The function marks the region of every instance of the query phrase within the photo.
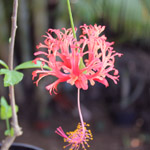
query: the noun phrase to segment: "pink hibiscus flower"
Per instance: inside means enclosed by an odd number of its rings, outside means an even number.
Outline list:
[[[62,82],[66,82],[79,88],[86,90],[88,89],[88,80],[93,86],[95,83],[95,81],[99,82],[105,85],[106,87],[109,86],[107,79],[108,78],[112,79],[116,85],[119,77],[118,70],[114,68],[115,56],[121,56],[122,54],[115,51],[112,46],[114,42],[108,42],[106,36],[101,34],[104,30],[106,26],[98,26],[95,24],[94,26],[90,25],[89,26],[84,24],[84,25],[80,27],[82,30],[82,35],[80,35],[78,42],[73,36],[72,29],[67,29],[63,28],[61,32],[59,29],[49,29],[46,36],[44,34],[45,39],[44,44],[40,43],[37,47],[37,49],[42,48],[46,48],[46,52],[44,51],[38,51],[33,54],[38,57],[32,62],[36,63],[39,59],[42,63],[41,69],[34,70],[32,74],[34,76],[32,77],[33,81],[37,76],[37,80],[35,82],[37,86],[39,82],[43,77],[50,76],[54,76],[58,79],[46,86],[46,89],[49,90],[49,93],[52,94],[52,90],[56,95],[58,84]],[[44,64],[48,65],[50,69],[48,70],[42,68]],[[40,56],[44,54],[44,57]]]
[[[76,130],[69,132],[65,133],[61,127],[57,128],[56,133],[64,138],[64,141],[69,143],[63,148],[69,147],[69,150],[78,150],[80,147],[84,149],[89,146],[88,141],[93,139],[91,131],[86,129],[89,125],[84,122],[83,119],[80,106],[80,89],[88,90],[88,81],[92,85],[94,85],[96,81],[103,84],[107,87],[109,86],[107,79],[109,78],[113,80],[116,85],[119,78],[118,71],[114,66],[116,56],[121,56],[122,54],[115,51],[112,46],[114,42],[108,42],[106,36],[101,34],[105,28],[104,26],[90,25],[89,26],[84,24],[84,25],[80,27],[82,30],[82,35],[79,36],[79,40],[76,40],[73,36],[72,28],[68,29],[63,28],[62,31],[54,29],[49,29],[46,36],[44,35],[45,39],[44,44],[40,43],[37,47],[37,49],[42,48],[46,48],[46,51],[38,51],[33,54],[38,57],[32,62],[37,63],[37,61],[42,61],[41,68],[36,70],[32,72],[32,79],[36,79],[35,83],[38,85],[39,81],[43,78],[47,76],[53,76],[57,78],[53,82],[46,86],[46,89],[49,90],[49,93],[52,94],[52,92],[57,93],[57,88],[58,84],[62,82],[66,82],[72,85],[75,85],[78,89],[78,109],[81,123],[79,123]],[[46,67],[42,67],[46,64],[49,69],[43,69]],[[43,55],[44,57],[40,56]]]

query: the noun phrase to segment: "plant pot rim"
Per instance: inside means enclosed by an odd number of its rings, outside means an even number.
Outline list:
[[[38,147],[30,144],[22,143],[16,142],[11,145],[16,147],[19,146],[17,147],[21,146],[20,147],[30,148],[34,150],[45,150],[43,149]],[[0,145],[1,147],[1,142]]]

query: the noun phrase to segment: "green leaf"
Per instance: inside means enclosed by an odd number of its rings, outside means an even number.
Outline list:
[[[8,128],[6,131],[5,129],[4,135],[6,136],[10,136],[10,130]]]
[[[0,100],[0,103],[1,105],[6,107],[9,106],[5,98],[5,97],[2,96]]]
[[[10,107],[7,102],[5,98],[3,97],[1,97],[0,106],[1,110],[0,108],[0,116],[2,120],[6,120],[6,119],[11,117],[11,113],[9,107]]]
[[[14,136],[14,128],[11,128],[10,132],[10,136]]]
[[[8,117],[8,119],[12,117],[12,113],[11,108],[9,105],[8,108],[6,108],[2,106],[1,107],[1,111],[0,114],[1,112],[0,116],[1,114],[1,119],[4,120],[6,120]]]
[[[0,71],[0,75],[4,74],[4,87],[9,87],[7,86],[18,84],[23,78],[23,73],[13,70],[12,71],[7,69],[1,69]]]
[[[17,66],[16,66],[15,70],[26,69],[39,68],[41,68],[42,63],[41,61],[37,61],[37,64],[36,64],[31,61],[26,61],[28,62],[25,62]],[[45,70],[46,69],[51,70],[51,68],[48,68],[50,67],[45,64],[46,65],[42,66]]]
[[[82,58],[80,61],[79,68],[81,69],[85,68],[85,65]]]
[[[14,129],[12,128],[9,130],[8,128],[4,133],[4,135],[7,136],[14,136]]]
[[[0,60],[0,65],[1,65],[7,69],[8,69],[8,66],[4,61]]]
[[[12,111],[11,106],[8,106],[7,110],[5,107],[1,107],[1,111],[0,114],[1,112],[0,116],[2,120],[10,119],[12,116]],[[18,106],[15,106],[15,109],[17,113],[18,111]]]
[[[4,120],[8,119],[12,117],[12,110],[10,104],[9,106],[5,98],[3,97],[1,97],[0,106],[0,117],[3,121]],[[16,104],[15,109],[17,113],[18,111],[18,107]]]
[[[15,111],[18,112],[19,110],[19,108],[16,104],[15,106]]]

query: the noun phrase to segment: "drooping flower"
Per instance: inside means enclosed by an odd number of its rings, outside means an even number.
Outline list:
[[[82,33],[79,37],[78,42],[73,36],[72,29],[67,29],[63,28],[61,32],[59,29],[49,29],[46,35],[42,36],[45,37],[44,44],[40,43],[37,47],[37,49],[44,48],[47,50],[45,51],[38,51],[33,54],[38,57],[32,62],[37,63],[37,61],[41,61],[41,69],[38,69],[32,72],[32,79],[36,79],[35,83],[38,85],[39,81],[43,78],[47,76],[53,76],[57,78],[53,82],[46,86],[46,89],[49,90],[49,93],[52,94],[52,92],[57,93],[57,88],[58,84],[62,82],[66,82],[72,85],[75,85],[78,89],[78,107],[79,115],[81,123],[79,123],[76,130],[65,134],[61,127],[57,128],[56,133],[64,138],[64,141],[69,143],[63,148],[70,147],[69,150],[79,150],[80,147],[86,150],[86,146],[89,147],[88,141],[93,139],[92,135],[90,130],[87,130],[88,124],[84,123],[81,111],[80,104],[80,89],[88,90],[88,81],[92,85],[94,85],[96,81],[105,85],[106,87],[109,86],[107,79],[109,78],[113,80],[116,85],[119,78],[118,71],[114,66],[116,56],[121,56],[122,54],[115,51],[112,46],[115,42],[108,42],[106,36],[101,34],[105,30],[105,26],[89,25],[84,25],[80,27],[82,29]],[[45,63],[49,69],[44,69]],[[44,57],[40,56],[43,55]]]
[[[86,143],[90,140],[93,140],[93,136],[92,135],[91,130],[87,130],[87,127],[89,127],[89,124],[84,123],[84,129],[81,124],[80,122],[77,126],[77,129],[74,131],[67,132],[66,135],[64,132],[61,127],[57,128],[56,132],[55,130],[56,133],[64,138],[64,142],[68,142],[69,143],[65,146],[63,147],[65,148],[69,147],[69,150],[78,150],[81,146],[82,148],[82,149],[86,150],[86,147],[90,147],[88,143]]]
[[[49,93],[52,94],[52,90],[56,94],[58,84],[62,82],[66,82],[77,87],[77,88],[81,88],[85,90],[88,89],[88,81],[90,81],[91,85],[94,85],[96,81],[101,83],[105,85],[106,87],[109,86],[107,79],[108,78],[112,79],[116,85],[119,77],[118,71],[114,66],[115,60],[115,56],[121,56],[122,54],[115,51],[112,46],[114,42],[108,42],[106,36],[101,34],[105,28],[104,26],[98,26],[95,24],[94,26],[90,25],[84,25],[80,27],[82,30],[82,35],[80,35],[78,42],[73,36],[72,29],[67,29],[63,28],[61,32],[59,29],[49,29],[46,36],[44,34],[45,39],[44,44],[40,43],[37,47],[37,49],[42,48],[46,48],[46,51],[38,51],[33,54],[38,57],[32,62],[36,63],[38,60],[42,62],[41,68],[37,70],[33,71],[32,76],[33,81],[37,77],[39,78],[35,82],[37,86],[39,82],[43,77],[49,76],[53,76],[57,78],[55,81],[46,86],[46,89],[49,90]],[[46,70],[42,67],[44,64],[48,65],[50,69]],[[43,55],[44,57],[40,56]]]

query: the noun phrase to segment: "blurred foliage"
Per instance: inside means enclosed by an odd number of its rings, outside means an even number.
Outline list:
[[[71,2],[74,20],[76,26],[85,23],[89,24],[93,24],[97,23],[98,24],[107,25],[111,31],[119,36],[120,40],[126,41],[137,39],[149,45],[150,29],[150,0],[91,0],[70,0]],[[36,44],[40,41],[41,37],[40,36],[46,32],[48,26],[54,28],[70,27],[70,24],[66,2],[66,0],[20,0],[19,7],[18,23],[19,27],[19,35],[25,44],[19,45],[21,53],[23,53],[23,57],[20,56],[23,61],[26,61],[31,58],[29,49],[36,43]],[[0,0],[0,45],[3,40],[8,41],[7,39],[9,34],[10,20],[12,8],[12,1],[8,0]],[[49,25],[53,24],[53,26]],[[31,40],[33,41],[31,44]]]
[[[148,40],[150,37],[150,1],[148,0],[97,0],[71,0],[73,14],[75,21],[76,25],[80,24],[77,22],[82,22],[90,24],[96,23],[103,24],[108,24],[111,31],[116,32],[114,33],[119,33],[127,40],[128,38],[133,39],[139,39],[143,40],[147,39],[147,43],[148,45]],[[62,18],[66,20],[68,20],[67,11],[67,9],[65,9],[66,5],[66,1],[65,0],[61,0],[59,4],[58,10],[59,12],[60,18]]]

